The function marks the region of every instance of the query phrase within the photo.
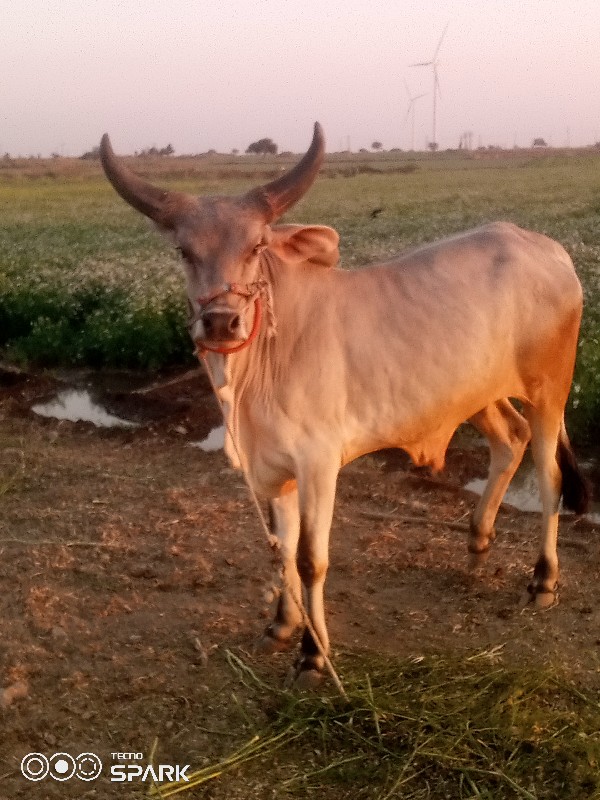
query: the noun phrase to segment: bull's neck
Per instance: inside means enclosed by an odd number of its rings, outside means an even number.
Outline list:
[[[259,381],[262,389],[267,389],[273,378],[272,371],[276,357],[277,322],[278,310],[278,296],[287,276],[285,266],[274,256],[267,252],[262,255],[259,278],[265,280],[267,285],[260,298],[262,306],[262,319],[255,339],[246,347],[231,355],[218,356],[218,365],[224,380],[238,399],[251,382],[253,386]]]
[[[255,339],[246,347],[231,355],[219,356],[221,370],[238,400],[249,386],[252,390],[252,402],[271,397],[274,385],[285,378],[289,370],[289,364],[299,340],[304,338],[304,324],[313,326],[318,323],[319,315],[313,316],[307,321],[305,312],[322,302],[324,281],[331,275],[331,271],[285,263],[267,249],[261,256],[260,272],[258,277],[266,282],[267,286],[261,296],[262,316],[260,327]]]

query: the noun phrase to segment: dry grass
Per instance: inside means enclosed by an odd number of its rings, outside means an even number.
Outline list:
[[[248,797],[255,796],[251,789],[259,775],[268,775],[273,797],[371,798],[381,800],[399,796],[406,800],[464,798],[547,800],[558,798],[581,800],[600,796],[600,704],[556,671],[518,668],[503,664],[499,647],[458,660],[439,656],[406,660],[347,654],[338,659],[349,700],[334,695],[300,694],[268,687],[245,661],[230,653],[227,658],[240,683],[240,694],[261,695],[264,713],[255,723],[256,733],[229,756],[190,775],[191,782],[154,787],[155,796],[168,797],[226,776],[233,794],[240,783],[248,787]]]

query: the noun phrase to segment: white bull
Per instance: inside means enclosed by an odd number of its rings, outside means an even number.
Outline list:
[[[297,593],[303,584],[306,610],[325,650],[329,647],[322,595],[328,566],[328,542],[339,468],[363,454],[391,446],[405,449],[417,464],[442,468],[447,446],[457,426],[469,419],[487,438],[491,453],[489,481],[472,517],[468,548],[475,560],[486,552],[494,535],[494,519],[509,483],[531,440],[543,507],[541,546],[529,591],[538,606],[552,602],[558,581],[557,536],[559,502],[581,513],[587,504],[587,489],[576,464],[564,425],[564,410],[572,379],[582,307],[582,290],[567,252],[551,239],[506,223],[494,223],[403,253],[392,261],[353,271],[337,269],[339,235],[329,227],[271,225],[308,190],[317,175],[324,153],[323,134],[317,123],[309,151],[291,172],[242,196],[200,198],[156,188],[136,176],[114,154],[106,135],[100,149],[105,172],[119,194],[166,232],[182,254],[193,320],[192,336],[208,357],[237,447],[228,441],[227,452],[234,461],[238,452],[255,492],[269,500],[273,529],[280,539],[287,582]],[[300,612],[284,590],[266,638],[275,646],[286,646],[301,621]],[[324,662],[310,632],[304,631],[298,669],[320,672]],[[508,398],[519,400],[519,412]]]

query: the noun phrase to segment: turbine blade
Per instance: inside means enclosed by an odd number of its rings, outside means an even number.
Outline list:
[[[426,66],[430,66],[433,62],[431,61],[427,61],[429,62],[420,62],[408,65],[411,67]]]
[[[444,38],[447,30],[448,29],[449,21],[448,21],[445,26],[436,48],[432,61],[436,61],[435,60],[438,54]]]

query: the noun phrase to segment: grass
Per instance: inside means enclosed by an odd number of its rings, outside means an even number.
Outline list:
[[[247,785],[249,798],[254,795],[249,788],[266,773],[274,797],[366,798],[380,800],[401,796],[404,800],[470,798],[541,800],[581,800],[600,796],[600,707],[597,700],[555,671],[503,665],[498,648],[458,659],[437,656],[404,660],[348,653],[335,661],[341,669],[348,701],[336,695],[298,694],[269,687],[244,661],[229,652],[229,665],[237,674],[240,691],[255,695],[264,712],[252,721],[253,735],[226,757],[189,775],[190,782],[156,787],[154,796],[169,797],[227,776],[228,786]]]
[[[0,201],[4,210],[0,236],[0,348],[5,359],[33,365],[111,367],[153,370],[192,361],[185,323],[185,298],[177,261],[167,243],[150,229],[145,219],[125,205],[101,175],[98,163],[64,159],[42,160],[0,161]],[[289,215],[290,220],[330,224],[340,232],[342,265],[349,268],[389,257],[407,247],[495,219],[506,219],[545,233],[563,243],[572,256],[584,286],[586,303],[574,390],[569,416],[571,428],[581,442],[597,436],[600,402],[600,154],[574,151],[537,155],[526,152],[470,159],[455,153],[430,156],[401,154],[335,155],[329,157],[321,179]],[[135,159],[132,166],[158,184],[203,194],[240,192],[293,163],[293,158],[218,157]],[[373,208],[384,208],[379,217],[371,218]]]

